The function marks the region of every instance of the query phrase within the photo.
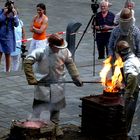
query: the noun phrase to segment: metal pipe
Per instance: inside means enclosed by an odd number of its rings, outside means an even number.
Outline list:
[[[39,85],[44,85],[51,84],[64,83],[74,83],[74,81],[45,81],[47,82],[43,81],[39,81],[38,84]],[[84,83],[93,83],[96,84],[101,83],[103,82],[97,81],[81,81]]]

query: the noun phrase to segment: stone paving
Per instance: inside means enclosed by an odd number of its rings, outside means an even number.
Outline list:
[[[4,62],[4,57],[3,61],[0,67],[0,139],[2,139],[2,136],[9,132],[10,125],[12,120],[18,120],[25,119],[29,118],[32,112],[32,107],[31,109],[33,98],[33,86],[28,85],[23,71],[21,70],[17,72],[13,72],[7,73],[3,72]],[[36,0],[16,0],[15,2],[19,10],[20,16],[24,22],[26,29],[27,34],[27,38],[31,38],[31,34],[29,31],[29,25],[31,20],[35,13],[35,7],[37,3],[42,2],[46,4],[47,8],[47,13],[49,18],[49,22],[48,33],[53,33],[61,31],[65,31],[68,23],[73,22],[78,22],[82,23],[82,27],[80,27],[79,31],[84,31],[91,16],[93,14],[90,6],[92,1],[88,0],[40,0],[42,1]],[[84,86],[80,88],[75,86],[74,84],[66,84],[66,97],[67,105],[65,109],[61,113],[61,124],[74,124],[80,126],[81,119],[79,116],[81,113],[81,109],[79,106],[81,102],[80,98],[94,94],[98,94],[102,93],[102,86],[99,84],[84,84]],[[94,68],[93,45],[93,37],[90,33],[85,35],[76,51],[75,56],[75,61],[77,65],[83,80],[99,80],[99,73],[102,67],[102,61],[97,60],[97,52],[96,47],[95,60],[95,66]],[[110,8],[113,9],[115,13],[119,11],[122,6],[123,0],[111,0],[113,6]],[[136,1],[136,11],[135,13],[138,26],[140,21],[138,15],[140,12],[139,5],[140,1]],[[77,43],[80,38],[81,34],[77,34],[76,39]],[[0,0],[0,6],[4,5],[5,0]],[[71,80],[68,74],[67,75],[67,80]],[[90,26],[87,31],[91,31]],[[28,42],[27,47],[29,46],[30,42]],[[65,33],[63,36],[65,37]]]

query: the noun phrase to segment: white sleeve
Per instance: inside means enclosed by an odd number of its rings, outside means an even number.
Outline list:
[[[37,61],[39,61],[42,57],[42,56],[44,53],[43,49],[38,48],[34,50],[32,52],[26,56],[26,59],[32,60],[36,62]]]
[[[114,24],[119,24],[120,15],[121,11],[119,12],[115,15],[114,21]]]

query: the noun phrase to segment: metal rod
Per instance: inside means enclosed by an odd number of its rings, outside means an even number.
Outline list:
[[[51,84],[64,83],[74,83],[74,81],[45,81],[47,82],[43,81],[39,81],[39,84]],[[94,84],[98,83],[102,83],[99,81],[81,81],[84,83],[96,83]]]

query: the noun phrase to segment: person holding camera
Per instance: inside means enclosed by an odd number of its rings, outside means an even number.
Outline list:
[[[1,61],[3,52],[5,55],[5,60],[6,66],[5,71],[8,72],[10,71],[11,58],[10,54],[14,51],[15,51],[16,42],[15,38],[14,27],[17,27],[19,24],[17,13],[17,12],[14,6],[14,2],[10,0],[7,0],[6,4],[5,2],[5,6],[4,8],[0,10],[0,63]]]
[[[106,55],[108,55],[108,51],[107,47],[109,39],[111,32],[111,31],[114,27],[114,23],[113,23],[115,15],[115,14],[109,11],[109,8],[110,6],[108,1],[103,1],[105,0],[101,1],[99,6],[100,6],[101,11],[97,13],[95,19],[94,17],[92,25],[93,31],[95,27],[96,33],[97,48],[98,50],[98,59],[104,59],[105,57],[105,48],[106,50]]]
[[[21,55],[23,47],[26,48],[26,43],[23,41],[21,41],[26,39],[26,34],[24,25],[22,20],[20,18],[18,19],[19,23],[18,27],[14,27],[15,31],[16,44],[16,48],[14,52],[11,53],[11,60],[12,64],[11,62],[12,65],[11,70],[14,71],[18,71],[19,69],[20,64],[21,60],[22,55],[21,57]],[[19,13],[18,14],[19,16]]]

